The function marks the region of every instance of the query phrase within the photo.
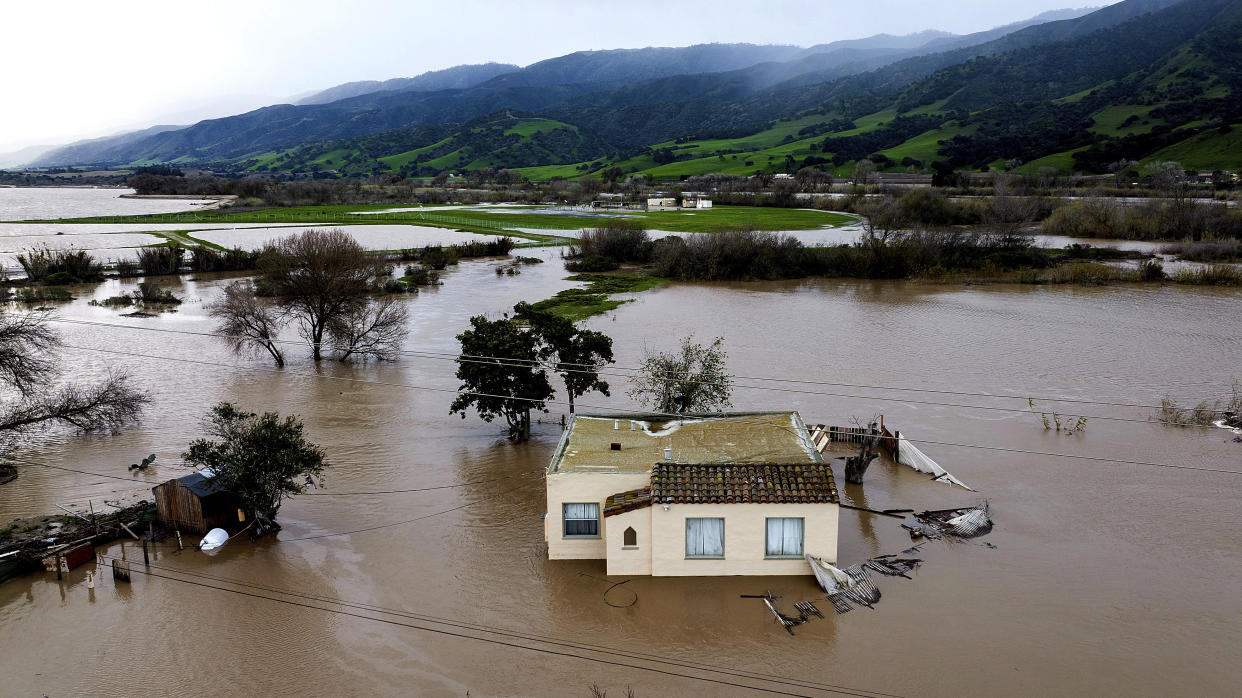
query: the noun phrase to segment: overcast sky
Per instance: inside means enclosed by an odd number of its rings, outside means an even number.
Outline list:
[[[441,0],[434,2],[390,0],[217,0],[213,2],[61,0],[4,0],[0,33],[6,67],[0,73],[0,153],[35,144],[57,144],[157,124],[184,123],[237,113],[347,81],[410,76],[459,64],[493,61],[523,65],[579,50],[686,45],[713,42],[783,43],[805,46],[880,33],[905,34],[933,28],[963,34],[1022,20],[1051,9],[1108,4],[1116,0],[889,0],[715,0],[711,2],[552,0]]]

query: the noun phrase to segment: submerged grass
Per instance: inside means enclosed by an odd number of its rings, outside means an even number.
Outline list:
[[[569,277],[569,280],[586,282],[588,287],[569,289],[557,293],[554,297],[532,304],[535,310],[548,311],[576,322],[592,316],[607,313],[630,301],[610,299],[610,295],[624,293],[635,293],[651,289],[669,281],[663,278],[639,275],[609,274],[581,274]]]

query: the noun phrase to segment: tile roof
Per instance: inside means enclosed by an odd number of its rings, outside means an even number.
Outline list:
[[[651,493],[653,502],[666,503],[840,503],[831,466],[825,463],[783,464],[762,463],[700,464],[657,463],[652,470]]]
[[[646,507],[651,505],[651,486],[610,495],[605,502],[604,513],[605,517],[616,515]]]

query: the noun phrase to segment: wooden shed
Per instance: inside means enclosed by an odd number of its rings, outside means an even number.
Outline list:
[[[213,528],[235,529],[246,522],[247,517],[240,507],[240,501],[236,495],[213,484],[209,478],[201,473],[193,473],[177,479],[173,479],[152,488],[155,502],[160,520],[165,526],[188,533],[205,534]]]

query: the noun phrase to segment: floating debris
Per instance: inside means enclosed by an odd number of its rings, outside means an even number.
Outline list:
[[[806,617],[794,618],[786,615],[782,613],[775,607],[773,597],[769,596],[763,597],[763,602],[772,613],[776,619],[790,635],[793,635],[793,627],[806,622]]]
[[[987,500],[982,500],[975,507],[918,512],[913,514],[920,524],[902,523],[903,527],[911,531],[912,535],[919,534],[932,538],[944,535],[962,538],[972,538],[988,534],[993,528]],[[938,535],[932,535],[927,532],[931,531]]]
[[[916,558],[899,558],[892,554],[874,557],[863,563],[866,568],[888,576],[896,576],[911,579],[907,573],[915,569],[923,560]]]
[[[955,477],[916,447],[907,439],[898,432],[897,440],[896,457],[897,462],[908,466],[916,470],[933,476],[931,480],[943,482],[951,485],[955,484],[973,492],[973,489]]]
[[[842,593],[850,600],[858,604],[874,609],[874,604],[879,602],[882,594],[872,581],[865,567],[860,564],[854,564],[843,571],[854,581]]]
[[[823,620],[824,616],[812,602],[800,602],[795,604],[795,608],[797,608],[805,621],[811,616],[815,616]]]

